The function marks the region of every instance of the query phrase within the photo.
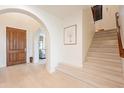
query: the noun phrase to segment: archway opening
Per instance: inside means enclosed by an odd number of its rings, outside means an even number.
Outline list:
[[[49,59],[49,46],[48,48],[49,44],[49,34],[46,27],[38,17],[37,17],[33,14],[27,11],[21,9],[17,9],[9,8],[11,9],[6,9],[0,10],[0,15],[1,15],[9,13],[18,13],[26,15],[32,18],[40,24],[40,29],[39,27],[40,31],[40,32],[44,32],[45,34],[45,51],[46,65],[47,69],[49,69],[49,62],[50,64]],[[31,50],[33,54],[31,55],[29,55],[29,51],[27,51],[27,57],[26,60],[28,64],[30,61],[31,56],[33,59],[33,63],[37,63],[35,57],[36,56],[35,53],[37,51],[34,51],[35,43],[35,39],[34,39],[35,35],[35,33],[37,33],[38,29],[37,31],[31,34],[34,35],[32,37],[34,40],[33,39],[32,41],[33,47],[32,45],[32,50]],[[6,60],[7,62],[6,57],[4,57],[4,61],[3,65],[6,66]],[[6,49],[4,49],[4,52],[6,56]],[[4,48],[6,45],[6,43],[4,43],[3,46]],[[39,53],[37,57],[38,59],[39,57]],[[37,50],[40,50],[38,48],[37,46]],[[39,38],[38,36],[37,38]],[[30,50],[29,48],[28,50]]]
[[[46,50],[47,52],[47,41],[46,32],[41,29],[39,29],[35,32],[34,37],[34,60],[35,58],[34,62],[39,64],[46,65],[47,63],[47,55]]]
[[[39,37],[38,38],[38,48],[39,54],[38,52],[39,58],[39,63],[41,64],[45,64],[46,62],[46,52],[45,39],[45,34],[44,33],[40,33]]]

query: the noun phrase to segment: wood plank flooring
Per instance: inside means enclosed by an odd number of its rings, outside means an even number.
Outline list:
[[[74,88],[78,87],[76,88],[85,87],[93,87],[93,86],[81,81],[69,76],[68,75],[61,72],[56,72],[52,74],[49,74],[46,70],[44,66],[40,64],[20,64],[22,65],[17,65],[4,68],[0,68],[0,87],[5,88]]]

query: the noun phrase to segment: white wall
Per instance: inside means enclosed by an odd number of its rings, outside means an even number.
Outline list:
[[[115,21],[116,23],[115,18],[115,13],[119,11],[119,10],[118,6],[114,5],[103,5],[103,19],[99,20],[95,22],[95,26],[96,30],[103,29],[107,30],[108,29],[115,29],[116,28],[116,24]]]
[[[6,26],[17,28],[23,29],[27,31],[26,36],[27,34],[27,62],[29,62],[29,57],[33,56],[33,35],[34,31],[35,31],[40,27],[40,23],[39,25],[35,20],[28,16],[23,14],[17,13],[4,13],[6,14],[1,14],[0,17],[0,67],[6,66]]]
[[[78,67],[82,67],[82,65],[85,60],[85,58],[87,54],[88,49],[91,43],[93,35],[94,35],[95,30],[94,26],[95,26],[93,21],[92,14],[90,6],[86,6],[88,7],[82,10],[82,8],[78,10],[80,11],[74,11],[74,13],[67,17],[63,20],[63,30],[65,26],[66,27],[76,24],[77,24],[77,45],[64,45],[64,38],[63,39],[62,52],[62,56],[61,63],[62,63]],[[62,33],[63,35],[64,31],[64,29]],[[64,37],[64,35],[62,36]]]
[[[95,32],[95,26],[93,18],[92,13],[90,6],[85,9],[83,9],[83,17],[82,22],[83,20],[82,27],[83,32],[82,30],[83,33],[82,36],[83,34],[82,38],[83,36],[83,42],[82,40],[83,44],[82,42],[83,47],[82,45],[83,51],[82,49],[83,53],[83,61],[84,63],[87,55],[87,53],[89,48],[92,42],[93,37]]]
[[[68,17],[64,18],[63,23],[63,34],[62,32],[63,38],[64,36],[64,28],[69,26],[77,24],[77,45],[64,45],[64,38],[63,39],[63,47],[62,51],[63,51],[62,55],[62,59],[61,62],[67,64],[74,66],[81,67],[82,65],[82,9],[78,10],[80,11],[74,11],[76,12],[72,14]]]

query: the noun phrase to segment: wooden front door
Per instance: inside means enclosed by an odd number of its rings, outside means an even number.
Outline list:
[[[7,27],[6,30],[6,38],[7,42],[6,40],[7,44],[6,43],[7,46],[7,66],[13,65],[17,64],[26,63],[26,30],[19,29],[15,28]]]

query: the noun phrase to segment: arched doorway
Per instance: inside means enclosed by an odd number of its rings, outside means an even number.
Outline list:
[[[34,51],[33,49],[34,53],[34,63],[44,64],[43,65],[47,64],[46,61],[47,63],[46,59],[47,61],[46,52],[46,47],[47,49],[46,45],[47,47],[46,42],[47,42],[46,33],[46,32],[42,30],[44,29],[37,29],[39,30],[35,31],[34,36],[34,45],[33,43],[34,47]]]
[[[46,42],[46,46],[49,46],[49,41],[50,43],[49,39],[49,35],[48,31],[46,27],[42,22],[41,19],[38,18],[38,17],[31,13],[25,10],[21,9],[11,8],[6,8],[8,9],[4,9],[0,10],[0,14],[11,13],[21,13],[27,15],[31,17],[41,24],[42,30],[44,30],[46,33],[46,39],[47,37]],[[47,66],[46,64],[48,71],[49,69],[49,63],[50,65],[49,58],[49,48],[51,47],[47,47],[46,52],[46,57],[47,55],[46,59],[47,57],[46,61],[47,59]],[[27,64],[29,61],[29,56],[27,56]],[[6,63],[6,56],[4,60]],[[3,51],[6,53],[5,51],[7,50]],[[6,46],[6,45],[5,44],[5,46]]]

